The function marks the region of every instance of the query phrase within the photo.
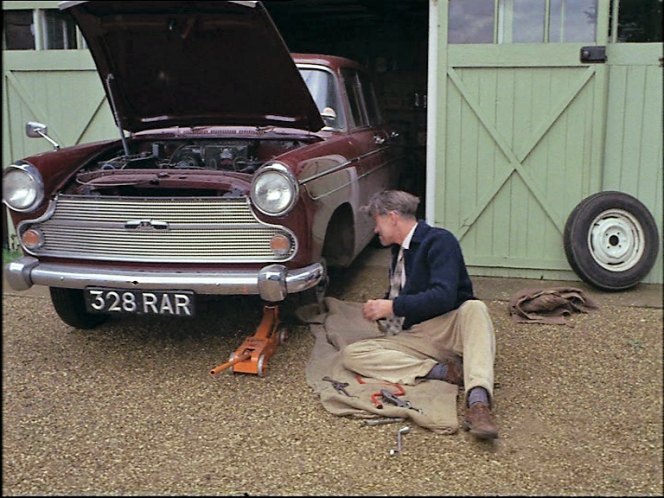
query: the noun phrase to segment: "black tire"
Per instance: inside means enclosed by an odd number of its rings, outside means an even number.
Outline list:
[[[52,303],[58,315],[63,322],[78,329],[91,329],[103,323],[108,319],[108,315],[100,314],[95,314],[87,312],[84,301],[83,290],[79,289],[70,289],[51,287],[49,288]]]
[[[659,238],[656,223],[652,215],[642,203],[632,196],[621,192],[607,191],[592,195],[584,199],[576,206],[567,219],[564,232],[564,248],[567,259],[571,267],[582,280],[602,290],[611,291],[625,290],[638,284],[652,268],[655,262],[659,246]]]

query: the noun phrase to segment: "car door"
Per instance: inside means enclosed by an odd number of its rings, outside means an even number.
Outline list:
[[[349,120],[350,139],[356,151],[356,169],[358,188],[357,205],[365,205],[373,193],[382,189],[394,187],[394,173],[391,169],[396,166],[389,163],[386,152],[389,138],[388,134],[382,125],[382,117],[377,102],[371,81],[367,74],[362,71],[352,68],[346,68],[341,71],[345,91],[347,95]],[[361,215],[356,217],[356,250],[360,249],[373,237],[373,221],[367,216]]]

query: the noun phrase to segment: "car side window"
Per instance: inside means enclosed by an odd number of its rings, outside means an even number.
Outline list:
[[[326,126],[336,129],[342,129],[345,125],[343,109],[341,107],[337,95],[337,89],[333,75],[327,71],[309,68],[299,68],[300,73],[312,96],[325,122]]]
[[[372,83],[368,76],[362,73],[358,74],[364,100],[369,126],[378,126],[382,121],[377,100]]]
[[[368,125],[368,120],[363,103],[363,97],[357,71],[348,69],[344,69],[342,72],[345,88],[348,98],[351,116],[353,122],[351,127],[362,127]]]

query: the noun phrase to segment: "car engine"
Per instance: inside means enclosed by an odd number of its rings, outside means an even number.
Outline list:
[[[246,178],[254,174],[261,165],[305,144],[302,140],[266,139],[259,140],[245,139],[209,139],[195,140],[183,140],[133,141],[127,155],[122,148],[115,148],[93,159],[78,171],[74,181],[64,188],[63,193],[88,196],[109,195],[139,196],[143,195],[162,196],[193,195],[207,196],[212,195],[237,195],[235,184],[229,177]]]
[[[196,169],[232,171],[242,173],[253,174],[263,162],[290,150],[297,148],[301,145],[298,141],[287,140],[260,142],[252,140],[216,140],[212,141],[169,141],[145,143],[141,144],[141,150],[135,154],[126,155],[118,151],[119,155],[106,159],[98,160],[95,166],[89,167],[87,171],[95,170],[150,169]]]

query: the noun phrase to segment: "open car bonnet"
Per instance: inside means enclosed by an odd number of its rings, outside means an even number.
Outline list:
[[[261,2],[237,1],[71,1],[59,3],[60,9],[72,15],[84,36],[94,59],[109,101],[115,108],[116,120],[123,129],[134,132],[143,130],[176,126],[236,125],[289,127],[317,131],[325,124],[280,35]]]

